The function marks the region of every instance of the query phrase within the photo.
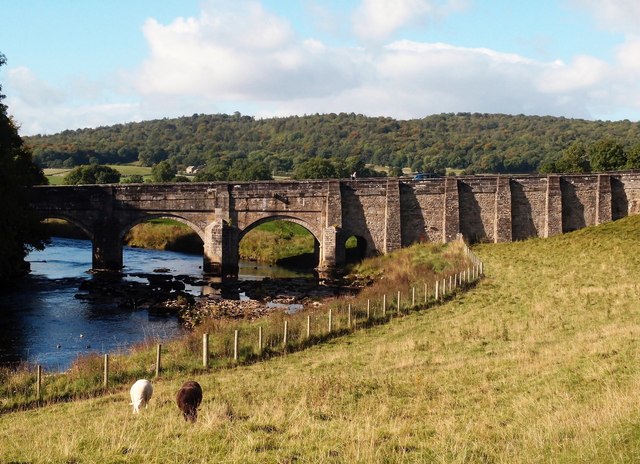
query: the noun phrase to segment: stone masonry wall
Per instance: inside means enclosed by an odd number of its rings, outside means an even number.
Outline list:
[[[460,198],[460,231],[470,242],[485,241],[494,241],[495,212],[496,178],[492,176],[487,178],[479,177],[468,177],[460,178],[458,185]]]
[[[538,236],[545,237],[640,213],[640,171],[570,175],[471,176],[438,178],[419,181],[408,179],[376,179],[264,182],[66,186],[45,186],[32,188],[32,207],[43,217],[61,217],[78,225],[93,239],[94,265],[115,269],[121,261],[122,236],[135,224],[153,217],[171,217],[189,224],[204,240],[205,267],[217,269],[237,265],[237,246],[243,235],[258,224],[273,219],[290,220],[306,227],[319,241],[321,266],[329,268],[343,261],[345,240],[353,234],[366,242],[366,255],[382,253],[420,241],[443,242],[454,240],[459,232],[469,242],[484,241],[500,242]]]
[[[342,212],[342,243],[351,236],[362,237],[367,243],[366,255],[370,256],[383,253],[385,241],[384,231],[385,231],[386,182],[364,180],[346,181],[341,182]]]
[[[548,183],[546,177],[517,177],[511,179],[512,219],[512,240],[523,240],[530,237],[543,236],[545,221],[545,203],[547,187]]]
[[[421,181],[400,183],[400,191],[402,242],[402,246],[407,246],[413,243],[426,241],[431,242],[437,242],[442,241],[443,233],[443,212],[444,190],[444,179],[428,179]]]

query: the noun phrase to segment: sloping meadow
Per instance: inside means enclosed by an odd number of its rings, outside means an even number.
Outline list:
[[[558,237],[508,244],[476,246],[473,251],[484,261],[486,278],[471,291],[459,294],[444,304],[353,333],[304,350],[256,364],[195,375],[205,391],[198,422],[192,425],[182,420],[172,398],[186,376],[158,382],[149,409],[133,417],[125,393],[0,416],[0,456],[4,461],[66,462],[438,462],[640,462],[640,314],[638,277],[640,269],[640,217],[634,217]]]

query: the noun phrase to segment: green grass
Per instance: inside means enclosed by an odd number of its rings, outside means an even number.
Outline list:
[[[133,175],[142,175],[145,180],[151,177],[151,167],[139,166],[131,164],[126,165],[107,165],[110,167],[120,172],[123,178]],[[43,171],[50,185],[64,185],[64,177],[73,169],[65,168],[45,168]]]
[[[576,463],[640,462],[640,288],[640,216],[549,239],[475,247],[476,253],[484,260],[487,277],[477,288],[438,307],[333,340],[329,343],[253,365],[159,381],[149,409],[139,416],[132,416],[125,393],[0,416],[0,448],[3,461],[66,462],[331,462]],[[202,383],[205,395],[198,422],[192,426],[181,420],[172,399],[180,384],[189,377]]]
[[[239,254],[241,259],[254,260],[269,263],[274,263],[281,259],[300,255],[313,253],[315,240],[312,234],[302,226],[288,221],[276,220],[261,224],[246,234],[241,241],[239,247]]]
[[[152,169],[151,167],[132,165],[131,163],[126,165],[106,165],[118,171],[122,174],[123,178],[124,177],[132,175],[141,175],[144,177],[150,176]]]

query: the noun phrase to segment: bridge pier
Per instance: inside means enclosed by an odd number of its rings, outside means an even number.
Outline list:
[[[316,268],[318,272],[325,273],[329,273],[339,266],[343,264],[345,260],[344,246],[339,246],[340,240],[340,228],[333,226],[322,229],[322,242],[320,246],[318,267]]]
[[[229,225],[226,221],[219,219],[210,224],[205,230],[203,266],[204,273],[219,277],[230,276],[237,276],[239,267],[238,251],[239,241],[239,233],[237,228]]]
[[[120,271],[123,266],[123,245],[117,227],[110,221],[105,220],[96,225],[93,235],[92,246],[92,269],[97,270]]]

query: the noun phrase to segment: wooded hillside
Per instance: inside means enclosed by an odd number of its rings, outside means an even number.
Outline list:
[[[190,166],[208,166],[208,172],[226,171],[229,177],[235,177],[230,171],[243,172],[249,166],[261,165],[270,174],[293,173],[296,167],[311,159],[327,159],[339,167],[338,174],[362,169],[365,163],[396,168],[409,168],[413,171],[441,171],[447,168],[463,170],[467,173],[492,172],[518,173],[535,172],[543,165],[552,166],[575,141],[588,146],[598,141],[611,140],[630,153],[640,147],[640,123],[627,121],[610,122],[534,116],[466,113],[432,115],[422,119],[406,120],[343,113],[266,119],[258,119],[236,113],[210,115],[198,114],[188,117],[123,124],[93,129],[68,130],[54,135],[25,137],[27,144],[32,148],[35,161],[42,167],[71,167],[87,163],[112,164],[138,162],[149,167],[167,159],[178,171]]]

